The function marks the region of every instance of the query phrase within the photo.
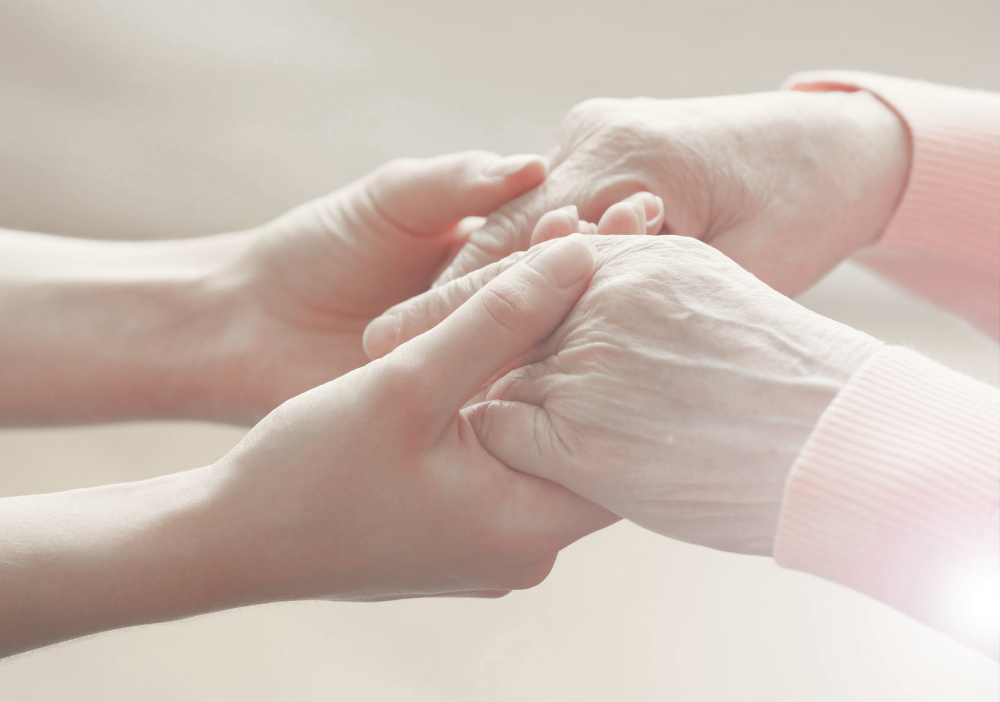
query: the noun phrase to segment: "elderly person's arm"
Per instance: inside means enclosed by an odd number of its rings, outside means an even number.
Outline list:
[[[718,248],[772,287],[790,296],[802,292],[838,263],[875,240],[891,218],[906,184],[911,149],[904,123],[881,100],[866,91],[777,92],[694,99],[589,100],[575,107],[563,121],[551,154],[551,172],[543,185],[500,208],[471,238],[442,278],[446,281],[528,246],[532,225],[543,212],[567,204],[577,204],[582,217],[593,220],[612,203],[639,190],[661,197],[664,207],[662,231],[700,239]]]
[[[585,289],[593,273],[596,251],[581,237],[563,238],[544,255],[499,277],[436,329],[373,363],[294,398],[270,414],[229,454],[212,466],[146,481],[52,494],[0,499],[0,657],[107,629],[170,620],[216,610],[278,600],[317,599],[369,601],[424,596],[498,596],[539,583],[552,567],[559,549],[616,518],[554,483],[507,469],[481,447],[461,407],[510,362],[548,336]]]
[[[722,310],[713,304],[729,283],[696,286],[706,300],[690,299],[635,339],[660,348],[647,354],[671,369],[657,386],[655,368],[646,380],[670,398],[663,406],[633,413],[634,426],[652,425],[666,436],[659,469],[667,482],[634,482],[609,458],[603,473],[585,462],[538,470],[593,496],[606,490],[611,508],[655,528],[657,515],[674,526],[658,531],[725,548],[773,553],[780,563],[840,582],[887,602],[997,658],[1000,635],[998,513],[1000,498],[1000,392],[904,349],[877,346],[858,356],[856,335],[829,333],[811,317],[790,324],[754,308],[751,295],[730,297]],[[888,226],[858,258],[997,336],[1000,277],[1000,96],[864,74],[826,73],[796,75],[788,87],[825,91],[813,97],[862,95],[870,106],[876,95],[899,116],[886,144],[900,144],[898,129],[906,125],[912,158],[876,162],[911,162],[906,187],[894,212],[879,208]],[[842,210],[844,187],[868,183],[865,170],[829,171],[830,164],[864,165],[848,141],[841,150],[851,159],[792,159],[785,170],[789,188],[775,186],[772,205],[748,210],[777,216],[743,220],[707,239],[786,292],[795,292],[834,262],[852,228],[841,227],[867,210]],[[798,211],[807,223],[811,212],[787,193],[799,193],[825,171],[833,179],[815,211],[828,219],[798,232],[786,229],[782,213]],[[392,312],[412,330],[431,324],[441,311],[419,299]],[[592,336],[614,350],[627,338],[614,314],[605,314]],[[551,414],[550,398],[567,387],[542,379],[522,395]],[[646,273],[676,299],[678,257],[668,256],[660,270]],[[703,475],[710,485],[679,492],[680,505],[663,502],[677,489],[677,471],[693,480]],[[649,441],[639,432],[624,435],[612,455],[632,455]],[[660,428],[650,419],[676,406],[688,411]],[[518,432],[515,423],[491,422],[499,443]],[[623,487],[634,488],[632,505],[619,508],[610,502]],[[788,134],[795,155],[811,153],[794,128]],[[725,395],[711,392],[719,373],[731,375]],[[729,202],[730,189],[706,190],[705,199]],[[706,425],[686,442],[680,429],[700,420]],[[513,406],[490,405],[483,413],[516,416]],[[703,445],[714,433],[726,450],[713,453]],[[476,288],[475,274],[452,284],[467,291]],[[875,182],[896,183],[901,172],[892,168]],[[732,182],[732,167],[718,164],[723,186]],[[781,171],[780,167],[746,179],[746,185]],[[581,384],[577,402],[582,407],[591,393]],[[628,382],[618,382],[621,397],[632,397]],[[746,544],[764,533],[764,550]],[[556,462],[530,458],[524,464],[551,466]],[[523,373],[510,383],[515,389],[526,386]],[[567,360],[582,351],[568,347]]]
[[[189,418],[252,423],[289,398],[366,363],[360,339],[366,324],[390,306],[426,289],[464,240],[463,217],[485,214],[544,180],[545,160],[535,156],[500,157],[486,152],[469,152],[421,160],[399,160],[342,189],[251,231],[175,241],[139,242],[92,241],[0,229],[0,425],[44,425],[159,418]]]
[[[582,217],[593,218],[612,202],[640,189],[660,196],[665,204],[664,232],[694,237],[712,244],[780,292],[796,296],[842,260],[858,252],[859,260],[941,305],[958,312],[995,337],[1000,321],[997,290],[1000,253],[1000,132],[1000,95],[866,73],[829,71],[797,74],[785,82],[788,90],[750,95],[680,100],[590,100],[574,108],[562,123],[553,152],[551,174],[544,185],[501,208],[469,241],[443,279],[451,279],[528,246],[532,224],[542,212],[570,203],[579,205]]]
[[[907,128],[911,147],[910,167],[905,191],[888,225],[873,245],[859,251],[856,259],[942,307],[959,314],[996,339],[1000,336],[1000,94],[940,85],[882,75],[842,71],[822,71],[792,75],[785,87],[800,91],[867,91],[877,96],[898,115]]]
[[[713,248],[687,237],[594,237],[602,256],[591,287],[558,330],[492,387],[484,402],[471,410],[472,425],[486,449],[510,467],[563,484],[584,497],[660,534],[724,550],[777,557],[780,563],[853,587],[996,657],[1000,625],[995,596],[1000,585],[997,510],[1000,505],[1000,391],[807,310],[759,281]],[[545,244],[437,288],[390,311],[410,334],[434,324],[500,269],[544,252]]]

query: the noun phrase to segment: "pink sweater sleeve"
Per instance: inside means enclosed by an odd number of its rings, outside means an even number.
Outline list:
[[[797,459],[787,483],[775,545],[775,558],[781,565],[814,574],[864,592],[994,657],[1000,656],[1000,390],[957,373],[906,349],[888,346],[866,362],[826,410]],[[894,217],[878,244],[864,253],[866,262],[935,302],[964,315],[996,336],[1000,276],[1000,100],[996,96],[865,74],[822,73],[794,76],[790,84],[860,86],[876,92],[905,117],[913,137],[913,159],[909,184]]]
[[[909,181],[894,216],[876,244],[859,252],[855,259],[936,304],[968,319],[996,339],[1000,334],[1000,94],[931,84],[919,81],[858,72],[826,71],[795,74],[787,80],[784,87],[801,90],[864,89],[876,95],[902,118],[911,136],[911,165]]]

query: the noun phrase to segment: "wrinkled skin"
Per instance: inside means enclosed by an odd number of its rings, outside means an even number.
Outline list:
[[[787,473],[822,413],[859,365],[882,345],[873,338],[807,310],[759,281],[717,250],[691,238],[678,237],[592,236],[600,252],[599,268],[587,292],[551,337],[523,357],[518,367],[491,385],[486,402],[473,408],[469,417],[483,445],[506,466],[555,481],[625,518],[666,536],[729,551],[770,555]],[[407,337],[433,325],[499,270],[536,255],[543,245],[427,293],[391,311],[407,320]]]
[[[532,229],[543,212],[572,203],[578,205],[581,218],[594,220],[613,203],[637,191],[649,191],[665,202],[664,232],[705,240],[775,289],[790,296],[799,294],[854,251],[871,242],[884,229],[904,188],[909,165],[908,135],[900,119],[876,98],[865,92],[806,93],[786,91],[745,95],[678,100],[632,99],[594,99],[574,107],[562,122],[551,155],[551,172],[543,185],[500,208],[471,238],[438,283],[447,282],[529,246]]]

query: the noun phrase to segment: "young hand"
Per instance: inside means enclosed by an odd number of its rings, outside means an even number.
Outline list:
[[[254,603],[309,598],[368,601],[423,596],[498,596],[539,583],[549,572],[560,549],[617,518],[552,482],[507,469],[481,446],[463,407],[498,371],[550,334],[588,285],[596,254],[582,236],[556,241],[543,255],[498,277],[433,330],[379,360],[294,398],[270,414],[228,455],[212,466],[136,483],[0,500],[0,656],[103,630],[177,618]]]

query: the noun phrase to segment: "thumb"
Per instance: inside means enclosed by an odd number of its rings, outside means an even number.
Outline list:
[[[559,468],[568,457],[560,455],[558,438],[547,411],[542,407],[523,402],[499,400],[492,400],[473,405],[463,412],[477,436],[482,447],[496,459],[514,470],[562,484],[563,473]]]
[[[542,484],[561,486],[562,493],[551,497],[546,511],[554,528],[563,529],[569,543],[592,531],[609,525],[618,519],[616,515],[600,506],[600,500],[587,493],[579,478],[587,472],[572,469],[575,464],[573,457],[566,452],[572,450],[572,444],[567,445],[565,437],[559,436],[546,408],[525,402],[494,400],[467,407],[463,413],[483,449],[510,469],[541,479]]]
[[[397,348],[387,359],[397,355],[401,360],[414,359],[413,365],[419,369],[422,386],[429,390],[423,395],[431,415],[450,418],[500,370],[544,339],[558,326],[589,284],[596,264],[597,250],[584,235],[573,235],[555,242],[537,255],[512,267],[490,282],[436,327]]]
[[[363,335],[363,348],[370,359],[374,360],[387,354],[397,346],[433,328],[457,309],[490,281],[519,262],[528,261],[538,255],[550,245],[552,240],[570,235],[586,223],[580,221],[574,205],[549,212],[540,218],[532,234],[532,241],[542,241],[527,252],[518,251],[498,261],[426,291],[387,310],[379,317],[369,323]]]
[[[435,235],[456,224],[465,217],[486,215],[512,199],[539,185],[547,175],[547,161],[540,155],[517,155],[504,158],[492,153],[480,151],[467,151],[424,159],[399,159],[388,163],[374,172],[364,184],[373,206],[378,212],[401,228],[419,235]]]

